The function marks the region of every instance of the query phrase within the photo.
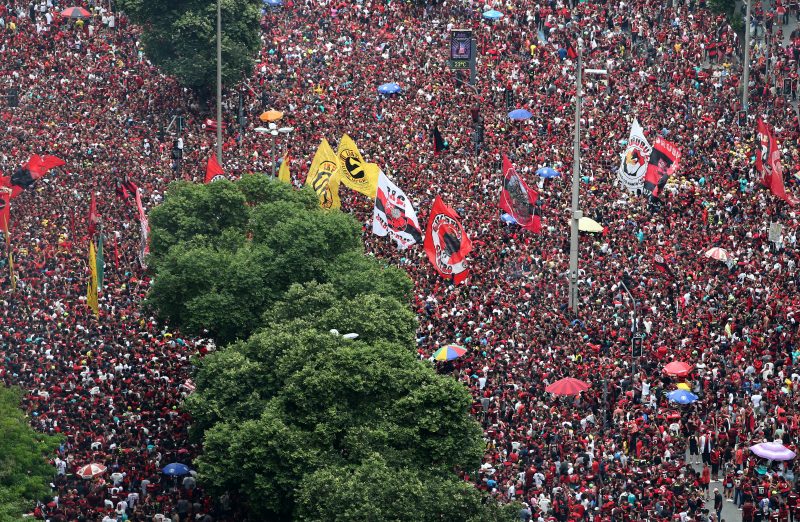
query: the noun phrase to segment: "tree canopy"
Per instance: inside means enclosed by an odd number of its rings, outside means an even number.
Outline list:
[[[142,43],[149,59],[167,73],[173,75],[184,85],[210,92],[215,85],[216,72],[216,2],[207,0],[120,0],[120,7],[130,16],[131,20],[143,28]],[[223,84],[238,83],[253,67],[256,55],[261,45],[259,25],[263,0],[221,0]]]
[[[156,275],[147,302],[164,319],[193,333],[207,332],[222,347],[197,361],[193,378],[197,389],[183,404],[193,417],[192,435],[204,448],[196,463],[203,485],[214,494],[227,494],[247,513],[277,520],[512,520],[515,509],[498,506],[460,478],[456,470],[470,472],[478,468],[484,447],[479,424],[467,414],[473,400],[467,389],[455,379],[438,375],[430,362],[420,361],[415,349],[416,319],[409,306],[413,284],[405,273],[363,253],[360,224],[347,214],[319,209],[316,194],[306,189],[299,191],[265,176],[247,176],[235,183],[220,181],[208,185],[172,184],[163,203],[151,212],[152,250],[150,260]]]
[[[45,456],[51,454],[57,448],[60,441],[59,437],[45,435],[35,432],[30,426],[24,414],[19,408],[21,394],[19,390],[0,386],[0,520],[21,520],[22,514],[29,510],[35,501],[46,499],[51,492],[48,485],[54,474],[54,468],[48,464]]]

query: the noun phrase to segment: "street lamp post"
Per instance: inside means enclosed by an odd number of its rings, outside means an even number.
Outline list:
[[[632,304],[632,309],[633,313],[632,320],[631,351],[632,367],[632,375],[635,375],[636,371],[636,364],[634,352],[634,344],[638,335],[637,305],[637,304],[629,288],[623,279],[620,284],[625,290]]]
[[[216,141],[217,157],[220,164],[223,162],[222,153],[222,108],[221,104],[222,92],[222,73],[221,40],[221,0],[217,0],[217,74],[217,98],[216,102],[217,116],[217,124]]]
[[[748,110],[749,84],[750,60],[750,42],[751,20],[751,4],[752,0],[747,0],[745,26],[746,24],[745,40],[744,63],[744,68],[742,86],[742,110],[746,111]]]
[[[262,134],[268,134],[272,136],[271,150],[272,172],[274,178],[277,174],[276,147],[276,137],[281,134],[286,135],[290,134],[295,129],[292,127],[284,127],[278,128],[275,123],[269,123],[269,127],[256,127],[255,131]]]
[[[571,231],[569,277],[569,307],[577,316],[578,310],[578,266],[579,244],[579,220],[583,216],[580,206],[579,194],[580,190],[580,161],[581,157],[580,144],[581,131],[580,130],[583,70],[582,55],[582,42],[579,37],[578,44],[576,78],[575,126],[574,133],[571,212]],[[603,69],[588,69],[584,72],[591,74],[604,75],[608,72]]]

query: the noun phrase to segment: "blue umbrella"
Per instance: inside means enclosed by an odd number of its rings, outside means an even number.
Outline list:
[[[693,402],[698,400],[698,396],[686,390],[679,389],[671,392],[666,395],[670,401],[685,405]]]
[[[162,473],[166,475],[173,476],[179,476],[186,475],[190,473],[189,467],[184,464],[180,463],[171,463],[163,468]]]
[[[536,175],[546,179],[552,178],[560,176],[560,173],[549,167],[544,167],[536,170]]]
[[[263,0],[263,3],[268,6],[273,7],[278,7],[283,5],[283,0]]]
[[[526,120],[532,117],[532,113],[524,109],[517,109],[508,113],[508,117],[512,120],[523,121],[521,120]]]
[[[396,83],[392,82],[393,83],[388,83],[380,85],[377,90],[381,94],[394,94],[399,92],[403,89]]]
[[[503,14],[500,12],[493,9],[483,13],[483,17],[487,19],[494,20],[496,20],[502,18]]]

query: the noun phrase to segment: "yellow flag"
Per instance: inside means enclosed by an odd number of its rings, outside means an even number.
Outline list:
[[[283,157],[283,160],[279,169],[278,175],[278,179],[283,182],[291,184],[291,177],[289,167],[289,158],[288,153]]]
[[[306,185],[311,185],[319,197],[321,207],[327,209],[339,209],[341,205],[338,192],[340,183],[340,175],[338,162],[336,156],[327,140],[323,139],[316,152],[306,180]]]
[[[355,143],[348,135],[344,134],[340,140],[337,155],[339,162],[342,183],[354,190],[360,192],[373,199],[376,197],[378,180],[378,168],[367,169],[365,160],[358,149]]]
[[[89,260],[89,265],[91,273],[87,287],[87,305],[94,313],[97,318],[99,315],[98,292],[98,277],[95,246],[93,241],[90,241]]]

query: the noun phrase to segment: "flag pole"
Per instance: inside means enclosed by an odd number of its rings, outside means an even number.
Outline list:
[[[578,262],[579,234],[578,221],[583,216],[579,208],[580,174],[580,130],[581,108],[582,74],[582,43],[580,38],[577,39],[578,51],[576,73],[575,119],[573,161],[572,186],[571,213],[571,233],[569,275],[569,307],[577,316],[578,310]]]
[[[222,152],[222,111],[221,107],[222,87],[222,69],[221,46],[221,0],[217,0],[217,75],[217,91],[216,118],[217,122],[216,145],[218,162],[222,165],[223,161]]]

